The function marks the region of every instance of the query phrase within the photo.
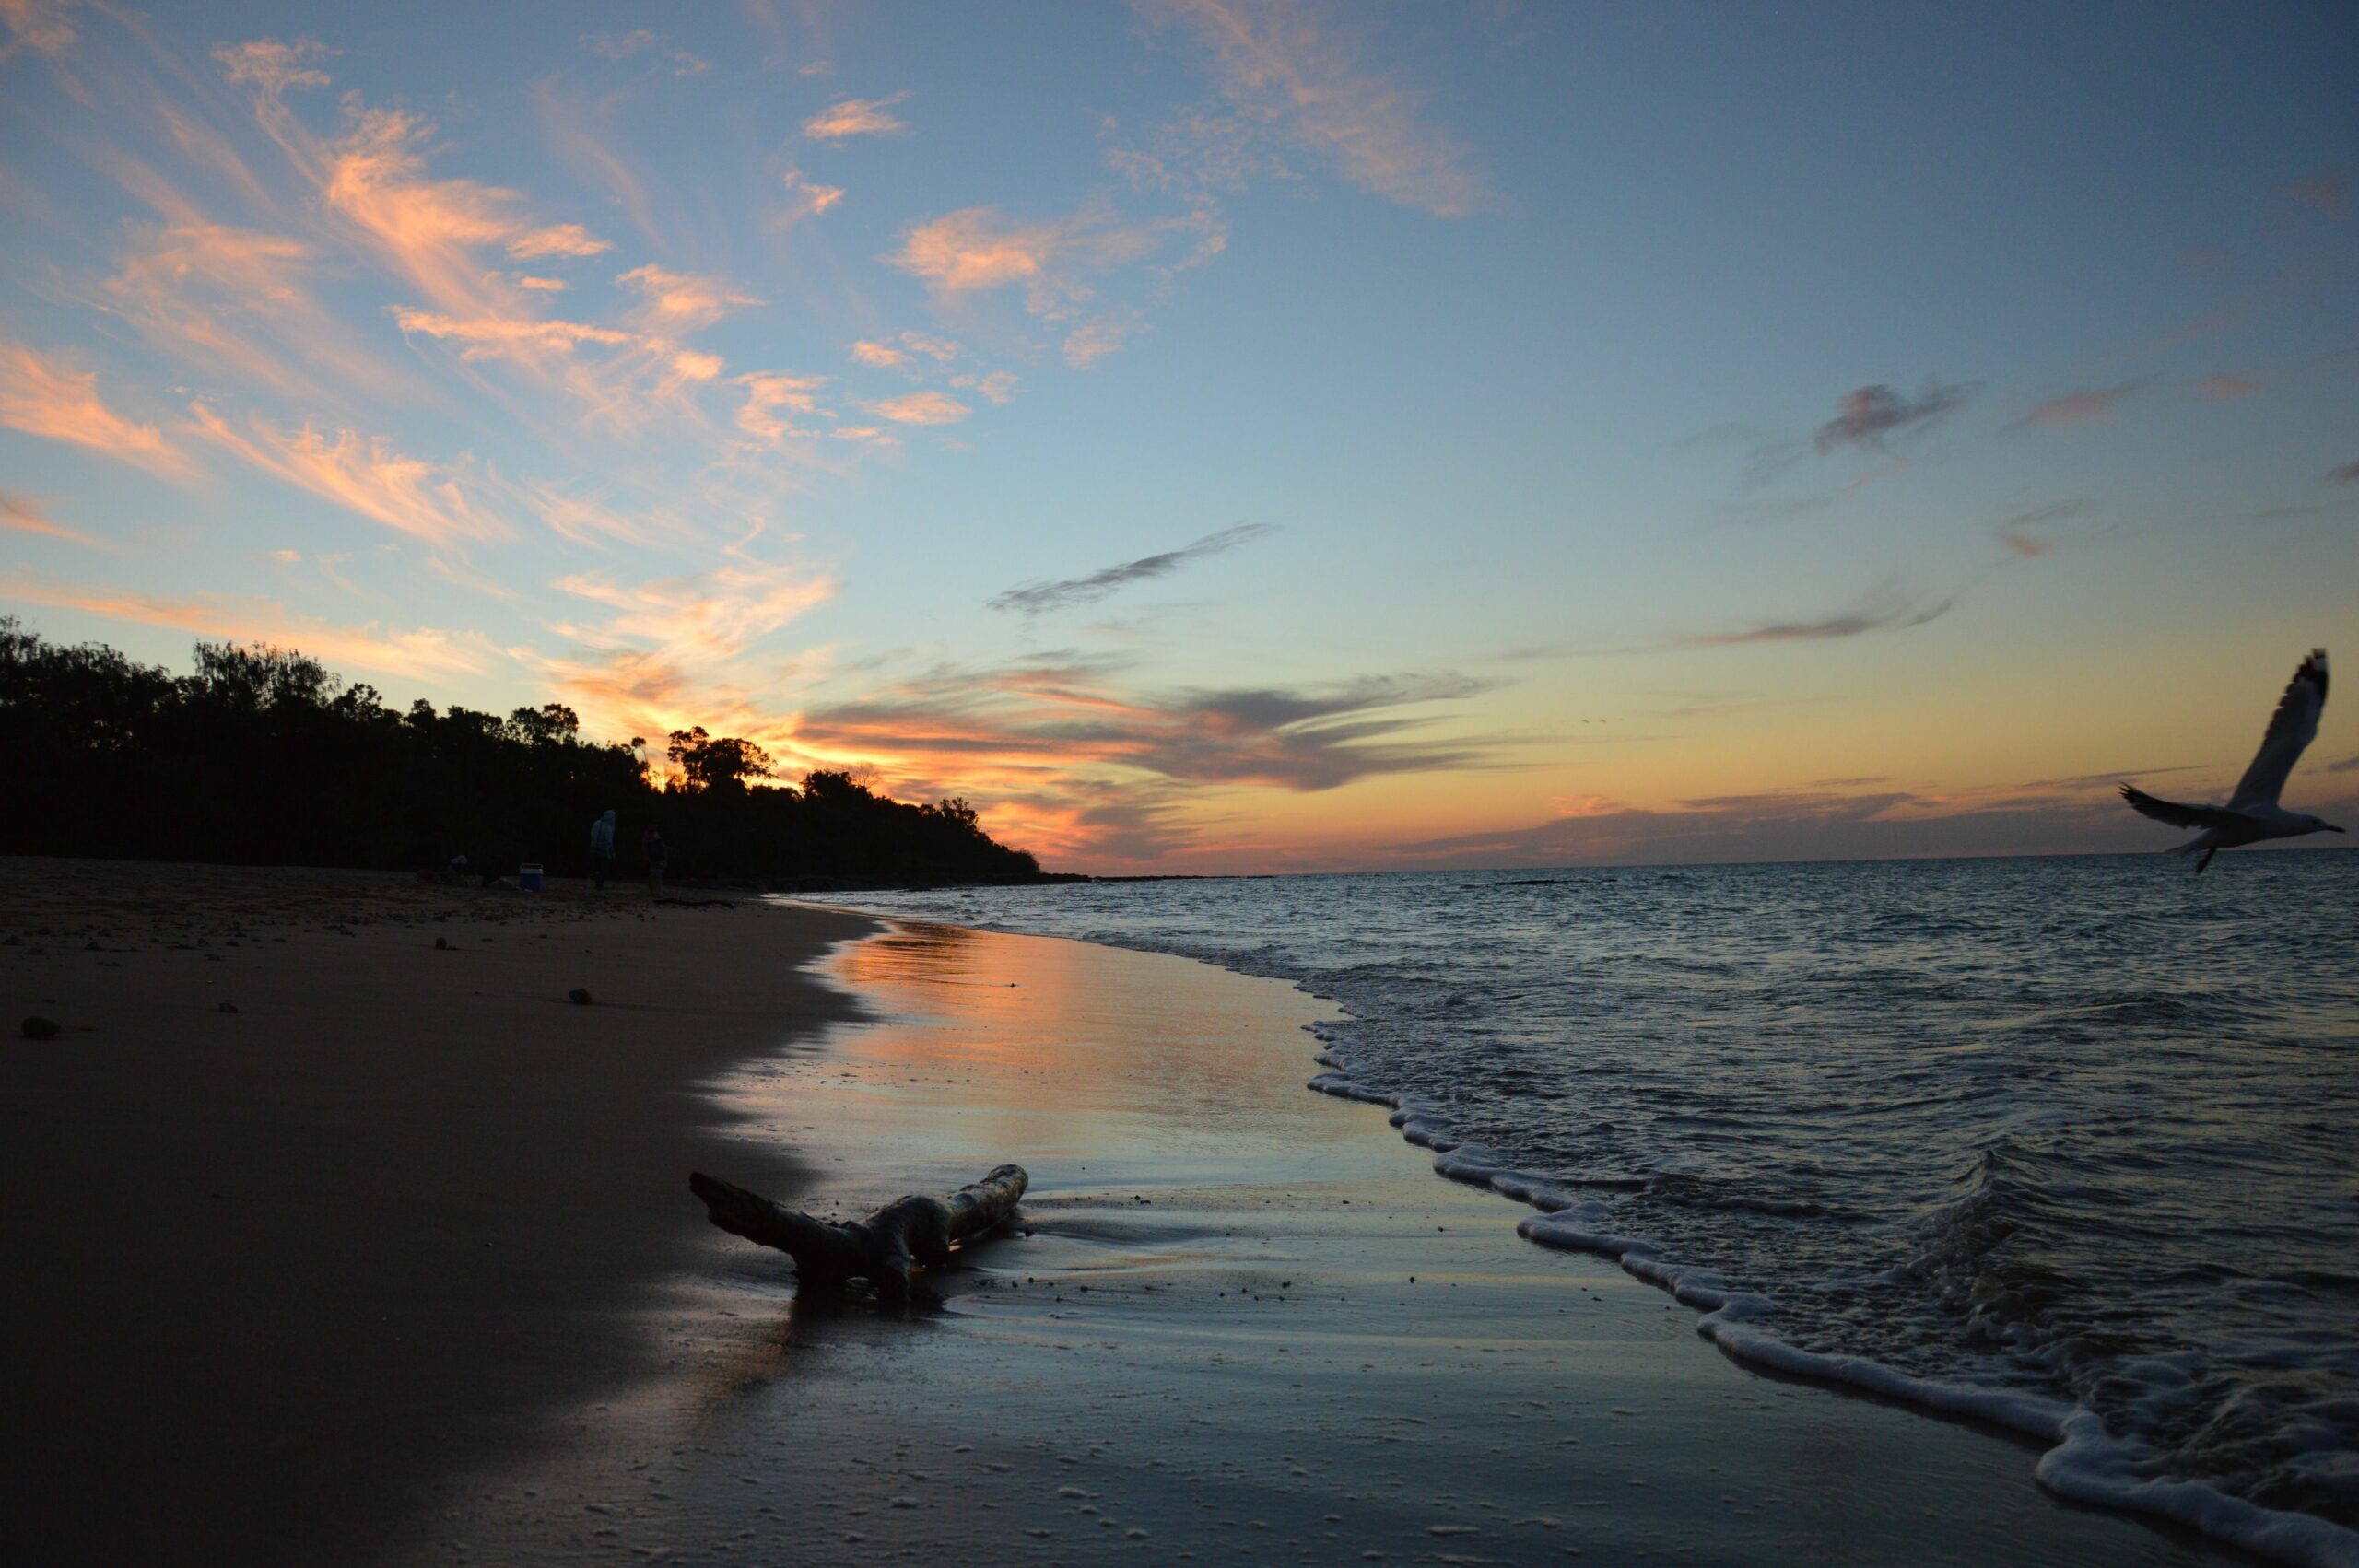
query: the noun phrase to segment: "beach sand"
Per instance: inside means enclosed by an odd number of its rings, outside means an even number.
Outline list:
[[[2199,1564],[2244,1561],[2184,1534],[2058,1503],[2032,1482],[2033,1449],[2001,1433],[1744,1369],[1696,1338],[1694,1314],[1608,1264],[1519,1241],[1520,1207],[1441,1178],[1370,1109],[1305,1092],[1320,1005],[1291,989],[1167,957],[930,926],[903,926],[841,949],[824,967],[882,1019],[830,1030],[826,1048],[750,1064],[717,1087],[740,1131],[705,1169],[755,1187],[780,1145],[807,1163],[810,1205],[853,1213],[910,1189],[945,1191],[1009,1158],[1031,1170],[1030,1233],[975,1246],[936,1281],[942,1306],[904,1316],[796,1303],[786,1259],[715,1232],[648,1323],[670,1363],[662,1375],[576,1406],[569,1442],[453,1480],[445,1509],[411,1544],[418,1561],[752,1562],[904,1559],[968,1562],[1219,1562]]]
[[[689,1086],[749,1056],[791,1048],[848,1007],[796,967],[863,921],[754,904],[654,909],[642,887],[557,883],[542,895],[425,886],[381,874],[0,859],[0,1324],[5,1324],[6,1555],[33,1563],[345,1562],[405,1555],[458,1472],[544,1445],[582,1390],[641,1383],[664,1364],[642,1324],[664,1278],[699,1256],[701,1227],[679,1184],[688,1165],[717,1157],[718,1108]],[[748,1179],[791,1191],[803,1177],[787,1145],[737,1143],[728,1156]],[[18,1037],[28,1013],[65,1026],[46,1044]]]

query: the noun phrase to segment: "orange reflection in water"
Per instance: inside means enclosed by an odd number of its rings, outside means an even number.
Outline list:
[[[857,1109],[836,1097],[834,1112],[874,1117],[877,1133],[909,1154],[991,1164],[1016,1157],[1036,1170],[1094,1167],[1094,1173],[1205,1168],[1214,1153],[1279,1137],[1278,1124],[1298,1125],[1303,1081],[1316,1069],[1303,1024],[1332,1010],[1283,983],[1240,977],[1178,957],[925,924],[901,923],[839,952],[830,972],[882,1015],[880,1022],[846,1030],[835,1040],[829,1079],[839,1090],[861,1086],[868,1103]]]

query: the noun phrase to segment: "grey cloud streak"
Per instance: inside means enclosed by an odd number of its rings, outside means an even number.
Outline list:
[[[1859,445],[1883,451],[1886,437],[1932,426],[1964,405],[1977,389],[1971,384],[1945,385],[1931,380],[1913,401],[1884,383],[1860,387],[1839,398],[1837,416],[1819,427],[1813,439],[1818,452],[1825,455],[1845,445]]]
[[[1906,630],[1932,621],[1954,608],[1954,598],[1945,598],[1926,608],[1900,599],[1888,588],[1875,591],[1853,609],[1813,619],[1766,622],[1740,629],[1692,634],[1677,639],[1675,646],[1688,648],[1712,648],[1780,642],[1836,640],[1887,630]]]
[[[1101,682],[1109,668],[1053,660],[997,669],[935,671],[869,696],[806,711],[800,731],[806,740],[839,752],[963,758],[962,766],[990,766],[1047,777],[1092,766],[1121,766],[1186,784],[1256,784],[1306,792],[1329,790],[1374,775],[1496,766],[1481,740],[1423,740],[1409,734],[1435,721],[1435,716],[1399,711],[1419,705],[1461,701],[1491,690],[1496,683],[1450,673],[1364,676],[1316,687],[1188,688],[1157,694],[1119,693]]]
[[[1165,576],[1190,563],[1243,546],[1279,531],[1273,524],[1243,523],[1208,534],[1180,548],[1127,561],[1084,576],[1024,585],[1003,592],[988,601],[988,608],[1029,616],[1102,599],[1133,583]]]

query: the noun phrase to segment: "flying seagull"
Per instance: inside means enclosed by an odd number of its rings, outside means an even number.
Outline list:
[[[2180,828],[2200,830],[2196,837],[2170,852],[2201,855],[2195,872],[2200,875],[2218,850],[2321,831],[2344,832],[2315,816],[2284,811],[2277,802],[2291,772],[2317,733],[2329,684],[2326,651],[2317,649],[2300,664],[2280,700],[2258,752],[2224,807],[2181,804],[2154,798],[2124,782],[2122,799],[2142,814]]]

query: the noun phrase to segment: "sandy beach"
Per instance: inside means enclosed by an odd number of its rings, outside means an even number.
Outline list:
[[[651,908],[644,888],[560,884],[540,896],[428,886],[370,873],[0,860],[0,982],[8,1029],[0,1164],[12,1196],[0,1224],[14,1548],[38,1562],[348,1562],[400,1548],[452,1469],[536,1443],[579,1390],[633,1381],[657,1364],[637,1314],[700,1241],[678,1183],[709,1149],[719,1112],[688,1086],[748,1054],[788,1048],[847,1008],[796,967],[861,921],[760,906]],[[800,1177],[789,1149],[743,1150],[748,1176],[790,1190]],[[17,1037],[22,1016],[52,1017],[65,1031],[45,1044]]]
[[[1304,1092],[1320,1006],[1290,988],[1166,956],[910,924],[767,906],[648,908],[643,895],[481,895],[352,874],[18,862],[6,867],[8,1006],[67,1024],[52,1043],[12,1042],[4,1157],[18,1193],[7,1223],[12,1444],[42,1562],[808,1562],[857,1555],[1055,1563],[1119,1556],[1245,1561],[2188,1563],[2235,1561],[2188,1536],[2058,1504],[2031,1482],[2031,1450],[1991,1431],[1743,1370],[1696,1338],[1693,1315],[1609,1265],[1520,1242],[1514,1205],[1440,1178],[1369,1109]],[[971,1248],[910,1314],[797,1303],[787,1260],[707,1228],[684,1186],[691,1167],[839,1212],[968,1180],[1004,1158],[1031,1170],[1027,1232]]]

